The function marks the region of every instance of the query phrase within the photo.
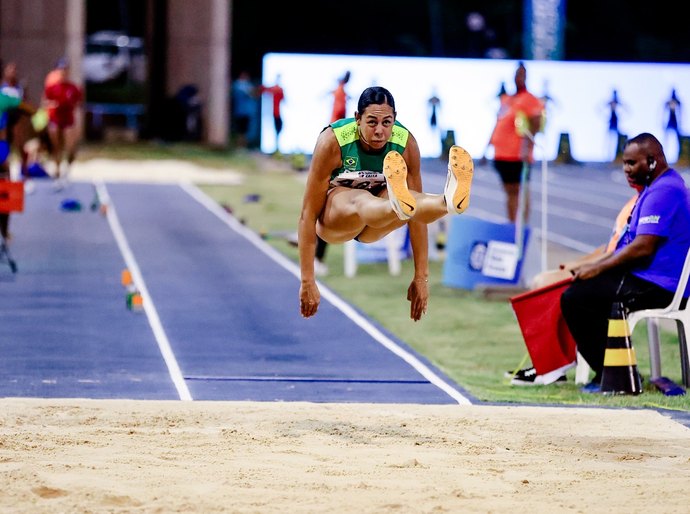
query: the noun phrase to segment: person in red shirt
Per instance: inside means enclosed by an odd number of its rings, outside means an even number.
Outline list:
[[[280,110],[280,106],[285,97],[283,88],[279,85],[280,79],[280,75],[277,75],[275,84],[272,86],[260,86],[260,91],[262,94],[267,93],[272,95],[272,113],[274,121],[274,125],[276,134],[276,153],[279,153],[279,136],[283,126],[283,122]]]
[[[523,165],[531,166],[533,162],[533,137],[540,131],[544,109],[543,102],[526,89],[526,67],[520,62],[515,74],[516,93],[506,98],[502,104],[495,127],[489,143],[494,146],[494,167],[499,174],[507,197],[507,216],[512,223],[516,223],[519,198],[521,176]],[[526,120],[528,130],[532,137],[518,134],[514,123],[519,116],[523,116]],[[529,206],[529,195],[526,194],[524,217],[528,220]]]
[[[52,157],[55,167],[55,173],[54,178],[59,181],[61,177],[61,162],[64,156],[67,162],[67,167],[63,176],[67,176],[69,168],[75,159],[79,136],[75,113],[83,100],[82,90],[75,84],[69,80],[69,66],[66,60],[60,60],[52,74],[52,82],[44,89],[44,101],[48,116],[48,132],[51,143]]]
[[[348,97],[347,93],[345,90],[345,86],[349,81],[351,74],[348,70],[339,80],[336,89],[332,92],[333,98],[333,108],[330,122],[332,123],[338,120],[346,117],[346,108]]]

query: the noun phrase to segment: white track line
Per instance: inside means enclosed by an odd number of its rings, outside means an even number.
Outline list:
[[[95,185],[100,202],[107,207],[106,216],[121,253],[132,276],[133,282],[141,294],[143,302],[143,307],[156,340],[178,394],[181,400],[189,401],[193,400],[172,350],[168,339],[163,327],[136,260],[132,252],[118,218],[115,207],[109,197],[106,186],[103,182],[97,182]]]
[[[469,399],[450,386],[416,357],[392,341],[348,304],[341,299],[321,283],[319,283],[320,294],[379,343],[410,365],[431,383],[443,391],[459,404],[464,405],[471,405]],[[280,265],[299,279],[300,275],[299,267],[261,239],[256,233],[241,224],[214,201],[194,185],[181,182],[180,186],[191,196],[204,206],[232,229],[247,239],[270,258]],[[295,309],[299,303],[295,297]]]

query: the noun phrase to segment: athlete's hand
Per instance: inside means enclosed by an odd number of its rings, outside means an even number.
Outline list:
[[[429,297],[427,280],[423,279],[414,279],[408,288],[407,295],[407,299],[411,302],[410,309],[410,318],[417,322],[427,310],[428,298]]]
[[[300,292],[300,310],[301,314],[304,318],[308,318],[317,313],[320,301],[320,293],[315,281],[306,281],[301,283]]]

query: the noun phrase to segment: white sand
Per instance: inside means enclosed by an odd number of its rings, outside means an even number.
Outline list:
[[[2,472],[0,511],[42,513],[69,512],[126,512],[395,513],[440,512],[645,512],[687,513],[690,472],[690,430],[655,411],[526,407],[217,402],[165,402],[157,401],[0,399],[0,464]]]

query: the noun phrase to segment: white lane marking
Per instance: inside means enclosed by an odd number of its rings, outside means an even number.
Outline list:
[[[193,400],[172,350],[170,344],[144,280],[137,262],[127,240],[118,218],[115,207],[108,194],[106,186],[103,182],[96,182],[95,186],[102,203],[106,206],[106,217],[126,264],[132,276],[133,282],[138,289],[142,297],[144,310],[175,387],[181,400],[189,401]]]
[[[443,391],[459,404],[464,405],[471,405],[470,400],[460,393],[445,382],[415,356],[398,345],[386,336],[366,319],[319,281],[319,287],[321,295],[373,338],[390,351],[402,359],[411,366],[431,383]],[[261,239],[257,234],[241,224],[226,212],[213,200],[194,185],[182,182],[180,186],[191,196],[204,206],[232,229],[247,239],[266,255],[299,279],[300,275],[299,267]],[[295,309],[299,303],[295,297]]]

